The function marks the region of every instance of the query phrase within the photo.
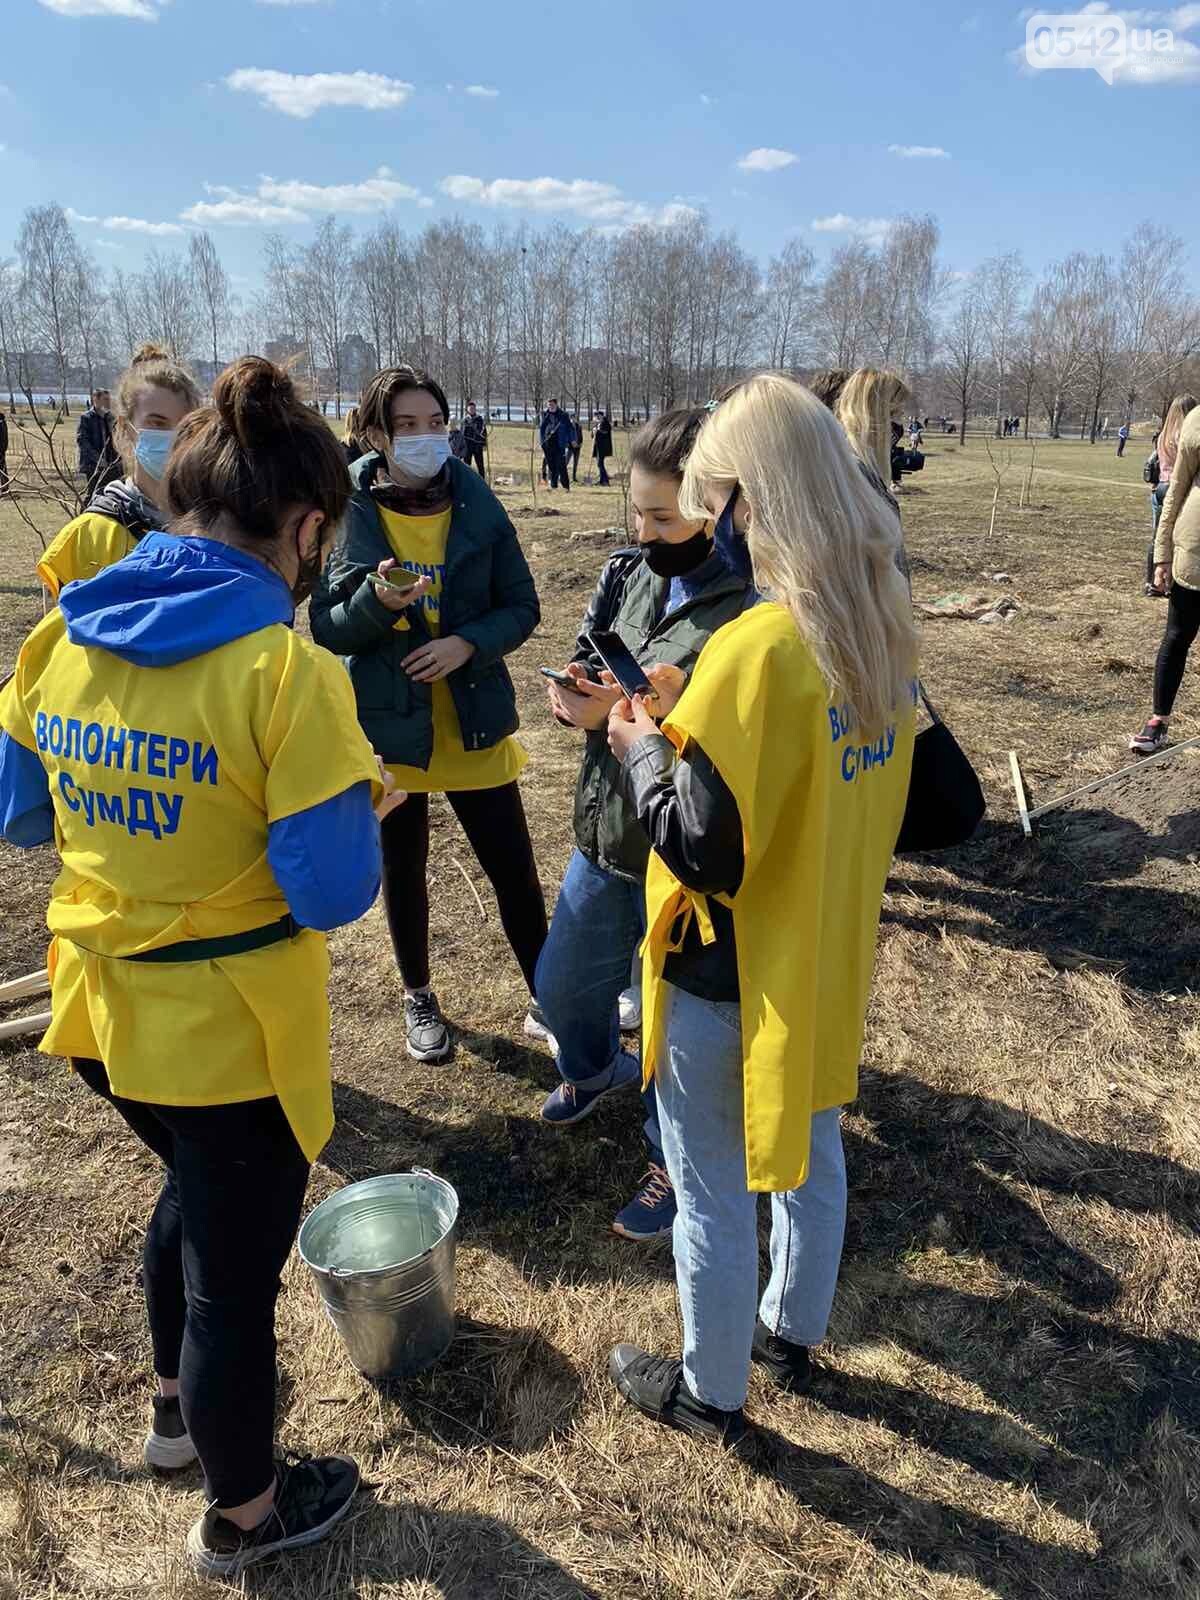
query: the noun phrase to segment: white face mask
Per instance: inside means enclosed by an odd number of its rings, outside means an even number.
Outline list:
[[[391,454],[393,462],[407,477],[420,482],[427,482],[439,473],[450,455],[449,440],[445,434],[414,435],[398,434],[392,439]]]

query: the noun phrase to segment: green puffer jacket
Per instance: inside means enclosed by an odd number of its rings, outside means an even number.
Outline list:
[[[652,574],[636,549],[618,551],[606,564],[587,614],[574,657],[588,667],[590,676],[598,677],[603,664],[587,645],[586,634],[594,629],[616,631],[644,667],[660,664],[678,666],[689,676],[701,651],[713,633],[741,614],[753,598],[750,588],[715,556],[696,577],[708,577],[702,588],[666,617],[661,615],[671,583]],[[605,729],[589,732],[575,797],[574,823],[577,846],[591,862],[624,879],[637,882],[644,880],[650,852],[648,840],[626,798],[621,779],[621,764],[610,752]]]
[[[431,686],[414,682],[402,668],[404,657],[431,638],[421,605],[407,608],[410,630],[395,631],[396,615],[377,599],[366,575],[394,554],[368,487],[385,459],[375,452],[355,462],[350,471],[355,490],[343,528],[310,604],[310,627],[315,642],[344,657],[355,691],[360,725],[384,761],[428,769],[434,740]],[[447,678],[466,751],[488,750],[516,731],[519,722],[513,683],[502,658],[527,641],[541,618],[535,586],[514,528],[501,504],[479,475],[453,458],[449,463],[453,501],[440,614],[442,637],[457,634],[476,646],[473,658]]]

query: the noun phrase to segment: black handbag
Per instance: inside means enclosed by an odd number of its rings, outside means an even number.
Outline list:
[[[920,697],[931,720],[931,726],[919,733],[915,739],[909,792],[896,850],[901,853],[946,849],[966,842],[975,832],[987,809],[981,785],[969,760],[919,684]]]

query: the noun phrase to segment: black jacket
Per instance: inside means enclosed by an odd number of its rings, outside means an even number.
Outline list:
[[[602,421],[597,423],[594,434],[593,458],[598,459],[605,459],[613,455],[612,428],[611,420],[606,418]]]
[[[7,454],[9,440],[9,432],[7,419],[4,414],[0,411],[0,458]]]
[[[474,417],[468,415],[463,422],[463,431],[467,445],[472,446],[486,446],[488,430],[483,416],[477,413]]]
[[[98,467],[109,468],[117,461],[117,454],[113,441],[113,424],[111,415],[99,412],[90,405],[80,416],[77,426],[77,440],[80,473],[90,478],[97,472]]]
[[[685,887],[706,896],[716,938],[712,945],[704,946],[694,918],[680,950],[668,956],[663,977],[675,986],[702,999],[719,1002],[737,1001],[740,994],[733,913],[711,896],[736,896],[745,871],[743,827],[735,798],[703,750],[693,743],[681,760],[672,743],[662,734],[643,738],[630,750],[622,769],[628,796],[653,850]]]

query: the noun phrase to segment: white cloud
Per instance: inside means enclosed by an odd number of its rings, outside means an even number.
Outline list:
[[[813,231],[820,233],[845,233],[869,243],[879,243],[891,229],[891,220],[883,218],[855,218],[842,212],[828,216],[814,219],[811,225]]]
[[[1128,30],[1138,30],[1137,37],[1129,33],[1131,49],[1112,68],[1112,83],[1116,85],[1150,87],[1200,83],[1200,46],[1182,36],[1200,26],[1200,4],[1190,3],[1168,9],[1129,9],[1111,6],[1104,0],[1091,0],[1080,9],[1082,14],[1098,18],[1108,16],[1123,22]],[[1023,75],[1032,75],[1043,70],[1031,64],[1024,45],[1007,53],[1008,58]],[[1173,36],[1170,50],[1156,48],[1163,30],[1169,30]],[[1018,21],[1024,23],[1037,13],[1030,7],[1019,13]],[[1145,48],[1152,35],[1153,47]]]
[[[701,93],[699,97],[701,104],[706,107],[711,107],[718,103],[716,98],[706,93]]]
[[[137,233],[153,237],[165,237],[182,235],[186,230],[177,222],[156,222],[120,215],[102,217],[82,214],[67,206],[65,214],[70,223],[100,227],[108,231]]]
[[[914,145],[905,145],[893,143],[888,146],[888,152],[905,159],[950,159],[950,153],[941,147]]]
[[[246,192],[225,186],[205,184],[205,190],[213,199],[194,204],[181,213],[181,220],[203,226],[211,224],[250,225],[304,224],[321,214],[366,214],[386,210],[399,201],[423,201],[418,189],[397,179],[389,168],[381,166],[373,176],[358,183],[319,185],[296,180],[278,180],[264,175],[254,190]]]
[[[473,84],[466,87],[464,92],[468,95],[479,98],[492,99],[499,97],[500,91],[496,88],[478,84]]]
[[[759,147],[751,151],[738,161],[737,165],[741,170],[749,172],[770,172],[782,169],[795,163],[800,159],[794,152],[767,147]]]
[[[109,250],[122,250],[124,247],[120,241],[104,239],[95,240],[96,247]]]
[[[280,7],[314,5],[332,3],[332,0],[255,0],[258,4],[262,5]]]
[[[629,199],[614,185],[584,179],[563,180],[546,177],[531,179],[498,179],[487,181],[466,175],[453,175],[445,178],[440,185],[442,192],[456,201],[499,208],[566,213],[617,229],[642,224],[672,225],[698,214],[693,207],[674,201],[657,209]]]
[[[294,74],[267,69],[243,68],[229,74],[223,82],[233,91],[253,93],[265,105],[296,118],[306,119],[327,106],[354,107],[369,110],[387,110],[401,108],[413,93],[412,84],[371,72]]]
[[[157,21],[161,10],[170,0],[38,0],[43,7],[65,17],[77,18],[98,16],[123,18],[151,22]]]

